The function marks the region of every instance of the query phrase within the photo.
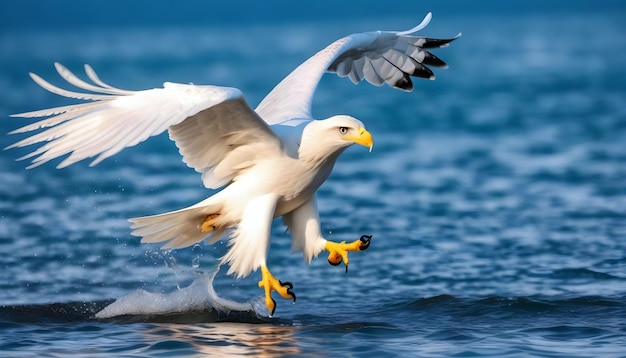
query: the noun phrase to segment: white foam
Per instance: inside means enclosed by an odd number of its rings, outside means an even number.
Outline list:
[[[160,315],[209,309],[213,308],[222,312],[256,312],[257,305],[252,302],[238,302],[219,297],[215,291],[212,284],[215,276],[220,268],[209,274],[203,275],[195,280],[187,287],[182,288],[170,293],[153,293],[140,289],[120,298],[97,313],[95,317],[99,319],[109,318],[126,315]]]

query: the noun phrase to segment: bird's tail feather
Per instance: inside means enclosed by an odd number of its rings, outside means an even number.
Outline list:
[[[162,249],[181,248],[187,247],[199,242],[211,234],[210,243],[213,243],[220,239],[227,231],[228,227],[220,225],[207,225],[205,222],[209,219],[219,218],[219,213],[221,209],[221,205],[215,204],[209,204],[205,205],[196,205],[175,211],[157,215],[134,218],[130,219],[132,231],[131,235],[142,237],[141,243],[155,243],[168,241],[162,247]]]

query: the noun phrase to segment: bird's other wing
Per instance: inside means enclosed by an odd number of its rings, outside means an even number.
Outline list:
[[[428,51],[429,49],[444,47],[461,35],[446,39],[436,39],[411,35],[423,28],[429,23],[432,16],[429,12],[421,23],[408,31],[379,31],[354,34],[338,40],[328,46],[300,65],[275,87],[256,108],[257,113],[270,125],[294,118],[312,118],[311,111],[312,96],[321,77],[326,72],[335,73],[341,77],[348,77],[356,84],[364,79],[370,83],[380,87],[385,83],[392,87],[411,92],[413,88],[411,77],[434,79],[434,73],[426,66],[446,67],[446,63]]]
[[[216,188],[228,183],[239,171],[250,165],[252,159],[258,155],[270,155],[282,150],[280,140],[247,104],[239,90],[233,88],[165,83],[164,87],[140,91],[128,91],[115,88],[101,81],[89,65],[84,66],[91,84],[80,79],[59,63],[55,68],[67,82],[91,93],[73,92],[54,86],[35,74],[30,74],[34,81],[48,91],[62,96],[93,101],[85,103],[18,114],[12,117],[50,117],[11,132],[11,134],[43,130],[6,148],[20,147],[46,142],[36,150],[20,159],[32,159],[31,168],[65,155],[69,154],[57,167],[62,168],[88,158],[97,157],[91,162],[92,166],[124,149],[168,130],[183,156],[184,162],[203,174],[203,183],[210,188]]]

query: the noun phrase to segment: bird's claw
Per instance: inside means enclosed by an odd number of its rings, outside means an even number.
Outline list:
[[[294,285],[290,282],[283,282],[277,279],[272,275],[267,267],[263,266],[261,269],[262,273],[262,278],[258,284],[260,288],[264,288],[265,294],[265,302],[271,317],[275,312],[276,306],[276,302],[271,296],[271,291],[275,291],[282,297],[286,299],[293,299],[294,304],[296,301],[296,295],[292,291]]]
[[[354,241],[350,243],[342,242],[338,243],[330,241],[327,241],[325,248],[329,253],[328,260],[329,264],[335,266],[339,265],[343,261],[345,265],[347,274],[349,261],[348,256],[348,252],[352,252],[363,251],[369,248],[371,241],[372,235],[362,235],[359,239]]]

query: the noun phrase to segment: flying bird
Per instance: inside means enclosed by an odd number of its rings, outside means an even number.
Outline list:
[[[322,75],[327,71],[348,78],[356,84],[364,80],[376,86],[386,85],[406,91],[414,89],[411,77],[434,79],[434,73],[426,66],[447,67],[444,61],[432,54],[429,49],[444,47],[462,34],[444,40],[413,35],[428,25],[432,17],[429,12],[421,23],[408,31],[379,31],[353,34],[335,41],[300,65],[277,85],[253,111],[240,90],[233,88],[164,82],[163,88],[134,91],[115,88],[102,81],[90,65],[83,67],[91,83],[82,80],[59,63],[54,64],[60,76],[70,84],[86,92],[74,92],[54,86],[34,73],[29,74],[37,84],[52,93],[89,102],[12,115],[25,118],[48,117],[16,130],[10,134],[40,131],[6,148],[22,147],[42,143],[38,149],[20,159],[32,159],[31,168],[66,155],[56,168],[62,168],[93,157],[92,166],[121,151],[167,130],[187,165],[199,172],[205,187],[222,190],[192,206],[163,214],[129,219],[133,235],[141,237],[141,243],[164,243],[163,248],[169,249],[186,247],[207,239],[212,244],[230,232],[229,249],[220,261],[230,266],[228,273],[240,278],[260,269],[259,287],[264,289],[265,303],[272,316],[277,304],[271,296],[273,290],[286,299],[296,299],[292,283],[280,281],[272,275],[266,263],[272,219],[281,217],[292,237],[292,248],[309,262],[324,250],[329,252],[328,261],[335,266],[344,263],[347,271],[349,252],[363,251],[369,247],[371,236],[364,235],[352,242],[335,242],[325,239],[321,231],[315,192],[329,175],[339,155],[352,144],[359,144],[372,150],[373,138],[360,120],[347,115],[338,115],[325,119],[313,119],[311,112],[312,97]]]

